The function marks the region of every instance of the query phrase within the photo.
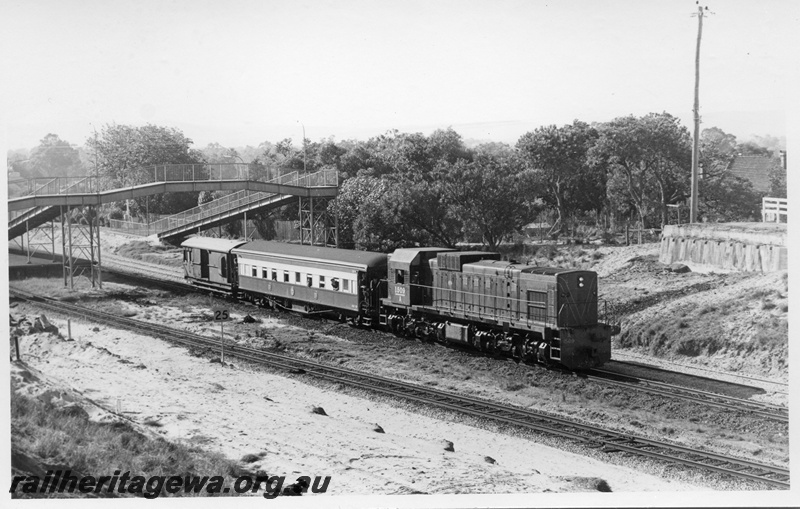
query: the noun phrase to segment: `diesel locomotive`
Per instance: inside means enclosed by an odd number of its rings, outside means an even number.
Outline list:
[[[237,241],[193,236],[182,243],[185,278],[196,286],[268,307],[281,308],[307,314],[323,314],[347,320],[356,325],[381,328],[420,339],[460,345],[494,354],[510,356],[522,361],[556,364],[575,370],[598,367],[611,359],[611,335],[619,333],[619,327],[604,322],[599,315],[597,274],[593,271],[535,266],[502,261],[498,253],[427,247],[399,249],[389,254],[262,241]]]

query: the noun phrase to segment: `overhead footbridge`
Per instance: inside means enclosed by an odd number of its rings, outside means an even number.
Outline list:
[[[338,171],[327,170],[305,175],[293,172],[268,180],[256,180],[247,164],[190,165],[161,165],[147,168],[146,172],[152,174],[152,181],[132,186],[103,189],[96,177],[71,177],[28,180],[26,195],[8,199],[9,221],[9,240],[20,238],[18,243],[32,255],[32,247],[51,245],[55,256],[56,237],[60,237],[65,267],[65,284],[67,271],[66,265],[76,250],[90,258],[99,270],[99,225],[95,208],[103,204],[167,193],[211,191],[233,191],[232,194],[177,215],[148,224],[149,233],[158,233],[160,238],[171,240],[207,229],[235,219],[239,216],[262,211],[295,201],[299,202],[300,220],[308,234],[302,239],[309,243],[326,242],[325,236],[318,233],[321,217],[321,207],[338,194]],[[45,236],[44,240],[30,238],[31,234]],[[60,217],[60,236],[54,223]],[[79,209],[81,217],[75,218],[74,209]]]

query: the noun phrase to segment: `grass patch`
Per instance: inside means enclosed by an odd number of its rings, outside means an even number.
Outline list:
[[[126,422],[97,423],[63,411],[51,404],[17,394],[12,387],[11,400],[12,449],[28,455],[35,455],[49,463],[68,465],[73,472],[85,475],[103,475],[119,470],[147,478],[157,475],[223,476],[229,485],[244,472],[236,462],[227,459],[221,455],[169,442],[161,438],[150,438],[139,432]],[[18,491],[13,497],[32,497],[65,498],[70,494],[24,494]],[[161,496],[197,496],[183,493],[169,495],[162,490]],[[137,496],[133,494],[119,494],[126,497]]]

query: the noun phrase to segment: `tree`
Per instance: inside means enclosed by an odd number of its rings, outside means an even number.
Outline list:
[[[149,124],[142,127],[112,124],[104,126],[98,136],[88,138],[86,144],[97,153],[98,169],[101,179],[101,187],[110,188],[143,184],[154,181],[153,166],[167,164],[203,164],[202,154],[190,148],[192,140],[185,137],[181,131],[177,129]],[[166,214],[176,213],[195,206],[198,201],[198,193],[166,193],[129,201],[133,213],[145,210],[145,202],[149,199],[149,211],[153,213]],[[196,173],[197,178],[205,175],[201,166]]]
[[[455,163],[459,160],[471,161],[473,157],[473,153],[466,147],[461,136],[451,126],[446,129],[436,129],[428,138],[428,158],[436,162],[445,161],[451,164]]]
[[[38,146],[31,150],[30,156],[25,169],[29,178],[53,177],[63,177],[80,175],[83,171],[80,159],[79,152],[66,141],[60,139],[58,135],[50,133],[43,138]]]
[[[761,204],[761,195],[754,190],[750,181],[724,173],[720,175],[699,180],[699,192],[701,199],[699,205],[699,213],[704,220],[714,222],[751,221],[759,217]]]
[[[648,227],[650,212],[659,212],[661,224],[666,224],[668,219],[668,204],[684,200],[688,193],[691,162],[691,140],[687,129],[680,124],[678,119],[666,113],[657,114],[652,113],[640,118],[632,116],[618,118],[600,127],[599,131],[600,137],[590,152],[590,156],[608,165],[616,185],[612,186],[609,180],[609,192],[616,191],[610,198],[618,202],[630,200],[638,215],[643,227]],[[624,189],[625,196],[619,193]]]
[[[346,180],[342,185],[336,199],[329,204],[329,213],[338,217],[339,232],[338,233],[340,247],[384,251],[390,251],[396,248],[412,245],[407,225],[398,217],[392,214],[391,210],[386,204],[392,192],[390,180],[367,176],[358,176]]]
[[[532,217],[532,212],[525,198],[531,195],[531,187],[535,181],[531,172],[520,172],[521,164],[517,158],[494,155],[484,153],[477,156],[472,163],[462,159],[450,166],[446,180],[447,194],[445,202],[450,205],[452,215],[461,219],[463,232],[467,237],[479,236],[488,249],[493,250],[502,242],[521,229]]]
[[[736,137],[726,133],[717,127],[714,127],[703,130],[700,136],[700,159],[701,173],[703,178],[713,178],[723,173],[729,165],[732,159],[737,154],[737,144]]]
[[[781,198],[787,198],[787,171],[782,164],[776,162],[769,171],[769,175],[771,186],[769,194],[770,197]]]
[[[261,239],[266,240],[272,240],[276,237],[275,226],[275,220],[276,214],[272,210],[268,210],[251,214],[253,223]]]
[[[416,243],[449,247],[454,247],[461,238],[463,229],[463,219],[454,208],[448,185],[451,180],[447,163],[443,163],[432,172],[424,175],[410,174],[394,177],[383,177],[389,182],[391,192],[387,193],[385,201],[387,210],[408,230],[408,238]]]
[[[236,163],[240,161],[234,156],[238,156],[238,152],[234,149],[223,146],[215,142],[214,143],[210,143],[204,148],[199,150],[207,163],[214,164],[221,164]]]
[[[517,144],[517,148],[531,174],[547,192],[543,194],[544,201],[554,207],[557,213],[555,229],[562,229],[565,225],[565,217],[569,211],[578,210],[585,201],[578,197],[597,197],[591,202],[597,206],[601,206],[604,193],[604,179],[593,173],[593,169],[588,163],[587,155],[598,136],[596,129],[583,122],[575,120],[572,125],[566,125],[560,128],[554,125],[539,128],[522,136]]]

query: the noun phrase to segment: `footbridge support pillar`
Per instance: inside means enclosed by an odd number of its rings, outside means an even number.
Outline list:
[[[61,206],[61,227],[63,274],[65,287],[73,289],[75,276],[87,275],[93,287],[102,288],[102,282],[99,219],[94,205],[83,207],[77,207],[70,210],[66,207]],[[88,267],[84,264],[77,263],[78,257],[88,261]]]
[[[300,223],[300,238],[301,244],[338,247],[338,225],[336,215],[329,212],[328,208],[331,198],[311,197],[299,197]]]

